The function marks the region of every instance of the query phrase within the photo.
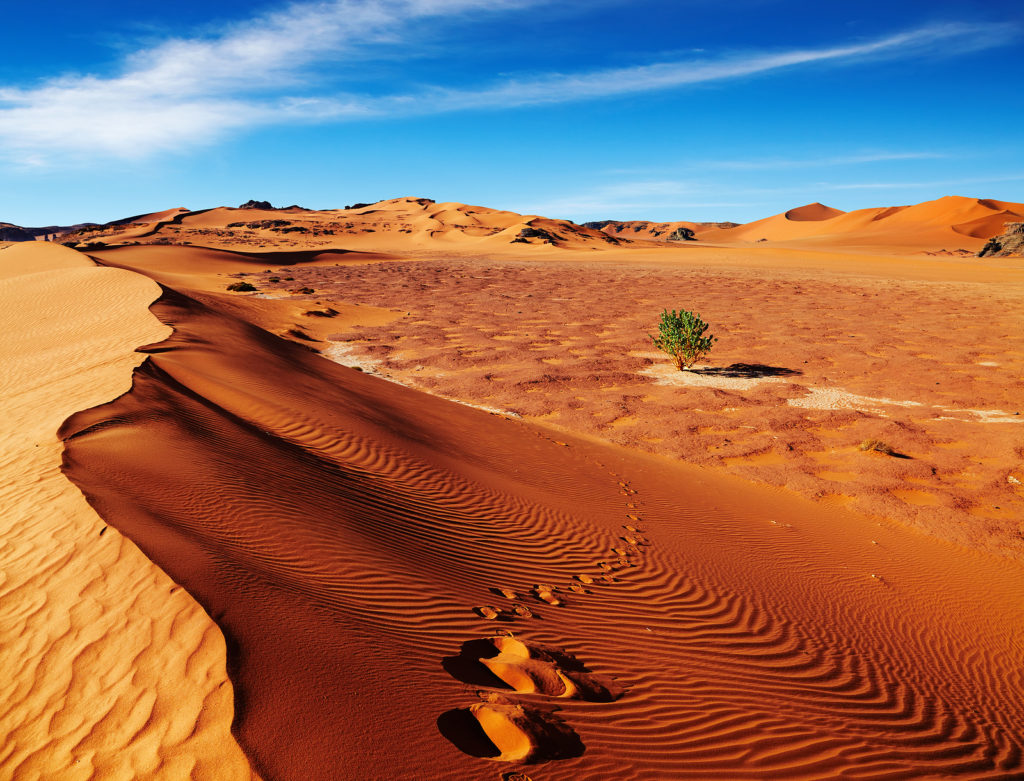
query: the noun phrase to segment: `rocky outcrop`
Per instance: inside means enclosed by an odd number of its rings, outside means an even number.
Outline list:
[[[269,201],[248,200],[237,208],[244,209],[273,210],[274,208]]]
[[[0,241],[5,242],[22,242],[35,240],[35,235],[25,229],[15,225],[7,223],[0,223]]]
[[[1024,256],[1024,222],[1005,224],[1006,230],[1000,235],[989,239],[987,243],[978,254],[978,257],[991,257]]]
[[[668,241],[696,241],[694,230],[680,226],[675,229],[667,238]]]
[[[532,243],[528,240],[534,238],[541,239],[543,243],[553,244],[561,238],[547,230],[531,227],[524,227],[517,236],[511,243]]]

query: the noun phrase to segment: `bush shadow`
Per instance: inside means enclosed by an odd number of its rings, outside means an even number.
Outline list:
[[[725,367],[709,367],[698,369],[690,369],[692,373],[704,376],[753,379],[754,378],[802,375],[802,371],[782,367],[778,367],[760,364],[735,363]]]

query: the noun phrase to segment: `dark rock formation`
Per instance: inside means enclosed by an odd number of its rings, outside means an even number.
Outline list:
[[[18,226],[7,223],[0,223],[0,241],[5,242],[16,242],[35,241],[35,235],[27,230]]]
[[[1024,223],[1006,223],[1004,233],[996,237],[990,238],[986,244],[978,254],[978,257],[995,257],[1018,256],[1024,255]]]
[[[247,222],[234,222],[227,225],[228,228],[236,228],[243,227],[251,229],[273,229],[288,226],[292,223],[286,220],[276,219],[274,220],[267,220]]]
[[[269,201],[265,201],[250,200],[242,204],[237,208],[244,209],[274,210],[274,208]]]
[[[696,241],[695,235],[693,230],[682,226],[679,226],[667,236],[667,240],[672,241]]]
[[[517,236],[511,243],[531,243],[528,239],[535,238],[541,239],[544,242],[553,244],[560,238],[552,233],[542,229],[531,227],[524,227]]]

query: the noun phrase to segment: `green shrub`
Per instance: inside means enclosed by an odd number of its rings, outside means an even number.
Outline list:
[[[704,336],[710,326],[701,319],[700,314],[685,310],[675,311],[664,310],[661,315],[658,336],[650,335],[654,345],[671,356],[680,371],[686,370],[698,361],[706,357],[717,338],[711,335]]]

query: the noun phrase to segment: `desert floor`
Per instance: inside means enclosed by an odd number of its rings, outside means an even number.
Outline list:
[[[949,539],[1019,557],[1024,553],[1024,462],[1024,277],[1019,260],[985,263],[771,251],[765,253],[688,248],[676,251],[604,253],[602,258],[527,260],[492,256],[285,269],[246,276],[265,294],[307,301],[312,312],[354,304],[395,310],[402,316],[385,323],[338,327],[313,345],[341,363],[354,364],[438,395],[515,413],[529,421],[702,465],[719,467],[754,481],[787,488],[833,507],[839,505],[906,523]],[[720,340],[696,372],[679,373],[649,342],[661,310],[683,308],[699,310]],[[905,459],[858,449],[869,440],[882,441]],[[296,318],[295,333],[307,333],[317,317]]]
[[[190,594],[223,632],[234,710],[233,732],[255,772],[267,779],[533,778],[550,779],[1012,777],[1024,768],[1021,638],[1020,476],[1021,267],[1018,260],[982,263],[710,248],[597,253],[534,249],[520,254],[418,253],[414,256],[318,252],[266,255],[161,246],[96,252],[99,262],[147,275],[164,286],[150,311],[174,334],[145,347],[129,393],[72,416],[63,426],[64,470],[95,510]],[[669,371],[646,337],[662,307],[697,307],[721,337],[708,366],[688,376]],[[864,439],[882,439],[904,458],[857,449]],[[225,293],[238,280],[255,284],[255,293]]]

